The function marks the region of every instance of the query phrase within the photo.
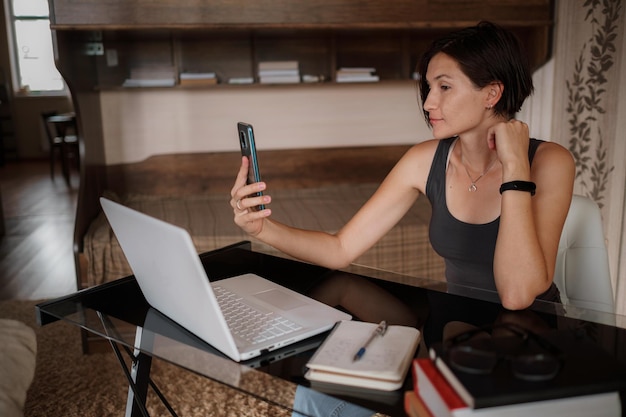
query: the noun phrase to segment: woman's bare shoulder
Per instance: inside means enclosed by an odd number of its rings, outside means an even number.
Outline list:
[[[439,142],[439,140],[431,139],[413,145],[405,154],[396,165],[390,176],[401,182],[409,182],[411,186],[423,192],[428,174]]]
[[[560,162],[568,165],[573,164],[573,157],[570,151],[563,146],[555,142],[545,141],[538,147],[533,162],[533,166],[536,163],[549,163]]]
[[[407,155],[411,155],[411,157],[421,158],[425,158],[428,160],[432,160],[433,157],[438,145],[439,145],[440,140],[436,139],[429,139],[418,143],[414,145],[407,151]]]
[[[575,174],[575,161],[570,151],[558,143],[552,142],[544,142],[537,149],[531,168],[531,173],[535,182],[541,182],[547,184],[569,184],[573,186]]]

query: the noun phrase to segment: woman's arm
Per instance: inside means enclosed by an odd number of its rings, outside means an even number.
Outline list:
[[[241,167],[231,194],[231,205],[234,209],[235,223],[252,236],[295,258],[334,269],[345,267],[376,243],[383,236],[401,219],[414,203],[425,183],[434,148],[432,144],[425,142],[413,147],[405,154],[388,175],[376,192],[341,230],[334,235],[324,232],[298,229],[270,219],[271,209],[256,211],[248,209],[261,203],[268,204],[271,200],[270,196],[245,198],[246,196],[265,189],[265,183],[245,185],[248,162],[243,158]],[[238,200],[241,211],[237,206]]]
[[[497,289],[503,306],[512,310],[527,308],[536,297],[547,290],[552,283],[560,237],[572,198],[575,167],[572,156],[566,149],[555,143],[545,142],[540,145],[533,160],[532,168],[528,165],[507,160],[503,161],[503,182],[518,180],[534,181],[538,189],[533,197],[528,192],[514,191],[506,191],[502,193],[500,225],[494,259],[494,275]]]

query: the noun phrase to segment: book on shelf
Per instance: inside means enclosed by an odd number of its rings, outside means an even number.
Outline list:
[[[260,76],[258,81],[262,84],[289,84],[300,83],[301,79],[299,73],[294,75],[270,75]]]
[[[215,72],[181,72],[179,76],[180,84],[182,86],[199,86],[214,85],[218,83],[218,79]]]
[[[253,84],[254,82],[254,78],[252,77],[232,77],[228,79],[228,84],[242,85],[245,84]]]
[[[365,74],[363,73],[369,74],[377,72],[375,67],[341,67],[337,69],[337,73],[342,74]]]
[[[319,83],[324,81],[326,78],[322,75],[303,74],[305,75],[302,75],[302,82],[305,83]]]
[[[176,81],[173,77],[172,79],[126,79],[122,86],[125,87],[172,87],[176,85]]]
[[[217,77],[216,73],[214,72],[181,72],[179,76],[181,80],[186,79],[184,80],[205,79],[216,79]]]
[[[487,374],[478,374],[461,371],[452,366],[442,343],[435,343],[429,350],[430,356],[438,369],[455,391],[470,408],[477,409],[523,403],[562,399],[573,397],[589,396],[593,394],[608,394],[626,390],[626,366],[617,359],[579,332],[571,330],[563,330],[540,334],[542,338],[560,351],[560,369],[552,379],[541,381],[524,380],[513,375],[509,360],[499,360],[493,371]],[[511,346],[511,352],[506,350],[497,353],[502,357],[519,355],[519,343],[505,343],[515,336],[501,337],[498,346]]]
[[[129,76],[122,85],[125,87],[170,87],[176,85],[176,71],[173,66],[163,65],[155,65],[153,66],[147,66],[131,68]]]
[[[299,70],[298,69],[276,70],[269,69],[265,70],[259,70],[258,74],[260,77],[267,76],[299,76],[300,74]]]
[[[286,61],[259,61],[258,67],[259,73],[269,71],[283,71],[292,70],[299,71],[299,62],[294,60],[290,60]]]
[[[308,370],[305,375],[308,380],[387,391],[398,390],[403,384],[420,340],[420,331],[410,326],[392,325],[388,326],[384,335],[375,337],[367,345],[367,349],[360,359],[354,360],[355,355],[359,350],[371,337],[378,325],[374,323],[355,321],[341,321],[335,327],[307,364]]]
[[[336,72],[336,82],[375,82],[379,81],[379,76],[375,74],[376,69],[371,67],[341,67]]]
[[[298,61],[260,61],[258,67],[258,72],[259,82],[262,84],[285,84],[300,83],[301,81]]]
[[[427,417],[521,417],[532,416],[571,417],[600,416],[605,417],[621,415],[620,395],[617,391],[537,401],[474,409],[468,406],[452,387],[429,358],[421,358],[413,361],[412,371],[414,386],[414,391],[405,393],[405,410],[410,416]]]
[[[380,81],[380,79],[378,75],[362,75],[358,76],[337,76],[336,78],[336,82],[340,83],[361,82],[376,82]]]

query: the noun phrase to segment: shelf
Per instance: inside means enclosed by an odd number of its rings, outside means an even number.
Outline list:
[[[73,41],[78,49],[88,50],[91,43],[101,44],[99,49],[103,54],[94,53],[96,71],[94,83],[105,88],[113,88],[122,84],[135,66],[172,66],[178,71],[215,71],[223,81],[233,77],[256,77],[257,62],[272,60],[297,60],[300,64],[300,73],[320,76],[333,81],[338,67],[375,67],[381,80],[410,78],[421,54],[433,39],[451,30],[476,24],[479,20],[491,20],[513,30],[520,38],[530,55],[531,67],[537,68],[549,59],[554,0],[391,0],[384,2],[377,0],[316,0],[306,3],[283,0],[258,0],[252,3],[243,0],[203,1],[182,0],[177,3],[148,0],[86,0],[79,2],[72,0],[51,0],[51,29],[68,34],[65,43]]]
[[[218,32],[204,29],[186,30],[157,29],[151,30],[106,30],[91,35],[99,39],[104,53],[94,56],[96,72],[94,85],[101,89],[119,88],[135,69],[149,67],[173,67],[176,76],[181,72],[215,72],[221,84],[226,84],[230,78],[251,77],[258,82],[258,63],[264,61],[299,61],[300,75],[320,76],[324,80],[334,81],[336,69],[344,67],[373,67],[381,80],[410,79],[421,55],[433,39],[446,31],[441,29],[417,30],[404,29],[344,30],[294,30],[288,29],[274,30],[224,30]],[[542,48],[530,48],[534,53],[532,60],[536,67],[547,59],[547,44]],[[517,30],[524,42],[537,44],[535,33],[522,28]],[[89,33],[71,32],[78,42],[88,43]]]
[[[335,88],[363,85],[367,86],[374,85],[410,84],[416,81],[412,79],[395,79],[393,80],[386,80],[375,82],[331,82],[331,81],[312,83],[305,83],[305,82],[289,84],[264,84],[256,82],[251,84],[221,84],[202,86],[190,86],[178,85],[171,87],[131,87],[117,86],[113,87],[99,86],[94,87],[93,91],[132,91],[136,92],[145,91],[211,91],[230,89],[243,89],[258,88],[262,89],[285,88],[316,88],[333,86]]]

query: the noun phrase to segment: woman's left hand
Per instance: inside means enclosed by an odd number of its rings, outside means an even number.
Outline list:
[[[489,148],[496,151],[498,158],[502,164],[504,172],[506,172],[507,167],[512,167],[529,166],[528,158],[529,140],[529,129],[527,124],[518,120],[512,119],[513,120],[500,122],[493,126],[488,130],[487,137]]]

